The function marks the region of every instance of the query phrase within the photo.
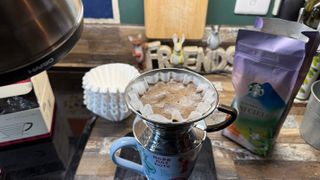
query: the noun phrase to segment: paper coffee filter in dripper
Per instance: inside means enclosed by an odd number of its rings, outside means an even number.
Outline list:
[[[215,107],[217,103],[217,92],[213,86],[209,81],[205,81],[198,76],[191,74],[185,73],[186,69],[180,72],[169,71],[168,68],[166,71],[153,73],[148,73],[142,74],[140,78],[129,85],[127,95],[128,93],[128,102],[134,110],[142,115],[145,119],[157,122],[166,123],[179,123],[186,122],[192,120],[199,119],[213,107]],[[156,114],[153,110],[152,105],[148,104],[143,104],[141,97],[148,91],[149,87],[154,85],[159,82],[167,83],[172,80],[187,85],[192,82],[196,87],[196,92],[201,93],[201,100],[194,110],[189,114],[187,118],[183,118],[182,113],[176,108],[170,108],[171,117],[170,119],[160,114]],[[157,95],[161,97],[161,92]]]

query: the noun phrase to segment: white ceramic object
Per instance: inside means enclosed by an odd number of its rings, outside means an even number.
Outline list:
[[[84,103],[89,110],[98,115],[108,120],[113,121],[120,121],[128,117],[131,113],[127,106],[125,102],[124,94],[126,86],[131,80],[139,75],[138,70],[132,66],[127,64],[117,63],[113,63],[95,67],[85,74],[82,80],[82,86],[84,90]]]
[[[208,37],[207,42],[208,47],[211,49],[213,49],[213,50],[218,48],[221,43],[221,41],[219,35],[219,27],[220,26],[216,25],[212,27],[212,31]]]

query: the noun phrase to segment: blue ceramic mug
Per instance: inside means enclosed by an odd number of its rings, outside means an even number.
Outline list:
[[[194,149],[184,153],[176,155],[166,156],[156,154],[145,148],[140,145],[137,140],[133,137],[123,137],[114,141],[110,149],[110,157],[113,162],[117,165],[124,168],[129,169],[147,177],[150,180],[156,180],[179,179],[187,179],[190,175],[192,171],[196,161],[198,155],[202,147],[202,143]],[[116,155],[116,151],[125,147],[129,147],[134,149],[138,151],[141,159],[142,164],[138,164],[134,162],[122,158]]]

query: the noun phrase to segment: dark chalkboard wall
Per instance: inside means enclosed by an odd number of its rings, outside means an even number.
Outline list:
[[[209,0],[207,15],[207,24],[237,25],[252,25],[256,16],[236,15],[233,13],[236,0]],[[121,24],[134,24],[143,25],[144,23],[143,0],[118,0],[119,5],[120,21]],[[83,0],[85,8],[85,17],[98,18],[113,18],[112,11],[112,0]],[[271,17],[271,13],[273,6],[274,0],[271,0],[271,2],[267,16]]]
[[[207,15],[207,24],[212,24],[235,25],[252,25],[256,16],[236,15],[233,13],[236,0],[209,0]],[[144,25],[143,0],[119,0],[120,20],[122,24],[139,24]],[[267,16],[271,16],[274,0],[271,0],[269,11]]]

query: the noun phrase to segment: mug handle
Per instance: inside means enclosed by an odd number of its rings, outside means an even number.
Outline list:
[[[119,139],[118,139],[112,143],[111,147],[110,148],[110,159],[117,165],[121,167],[129,169],[134,171],[142,175],[146,175],[144,173],[143,166],[134,162],[127,160],[116,155],[117,150],[118,150],[124,147],[128,147],[132,148],[136,150],[138,149],[138,145],[136,140],[132,137],[123,137]]]
[[[224,129],[225,128],[232,124],[236,119],[238,114],[236,110],[232,107],[221,104],[219,104],[217,108],[218,110],[229,115],[226,119],[226,120],[219,123],[218,124],[208,125],[206,129],[207,132],[212,132]]]

